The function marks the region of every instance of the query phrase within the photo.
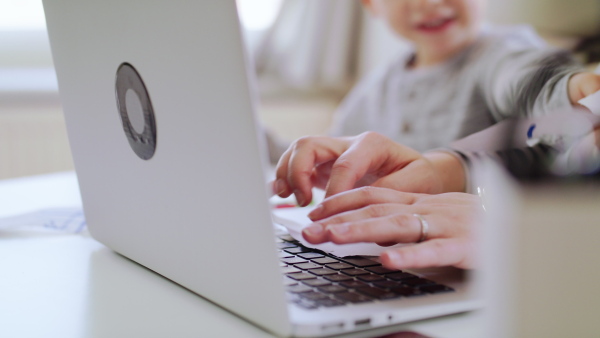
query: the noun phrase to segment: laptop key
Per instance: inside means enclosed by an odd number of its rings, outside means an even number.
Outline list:
[[[340,282],[340,286],[341,285],[347,288],[353,288],[368,287],[369,285],[365,283],[358,281],[350,280],[352,281],[348,281]]]
[[[325,257],[324,255],[314,252],[310,252],[306,253],[301,253],[297,255],[300,257],[306,259],[310,259],[321,258]]]
[[[323,279],[306,279],[308,280],[304,280],[301,282],[309,286],[316,287],[322,286],[331,285],[331,282],[328,281]]]
[[[297,257],[292,257],[290,258],[285,258],[281,259],[281,261],[287,264],[294,265],[292,264],[306,263],[307,261],[307,260]]]
[[[307,273],[301,272],[303,273],[295,273],[287,274],[287,276],[295,280],[301,280],[312,279],[316,278],[315,276]]]
[[[324,265],[325,264],[338,263],[339,261],[335,259],[328,257],[322,257],[324,258],[311,259],[311,261],[315,262],[315,263]]]
[[[314,300],[328,299],[330,297],[325,294],[318,292],[310,291],[312,292],[308,292],[300,294],[301,297],[305,299]]]
[[[291,235],[287,234],[278,236],[280,239],[288,242],[297,242]]]
[[[294,267],[304,270],[318,269],[322,268],[322,266],[311,262],[306,262],[308,263],[295,264]]]
[[[394,280],[403,280],[415,278],[417,278],[419,277],[412,274],[404,272],[397,272],[399,273],[394,273],[386,275],[387,278]]]
[[[289,278],[285,277],[284,278],[283,283],[285,287],[289,286],[298,285],[298,282]]]
[[[284,274],[295,273],[301,272],[303,271],[292,266],[282,267],[282,271]]]
[[[361,275],[357,276],[357,279],[367,282],[372,282],[384,280],[384,277],[377,275],[372,274],[369,274],[365,275]]]
[[[286,242],[279,242],[275,245],[280,249],[286,249],[297,248],[298,246],[292,243]]]
[[[321,276],[329,275],[333,274],[337,274],[337,271],[325,268],[321,268],[319,269],[315,269],[307,271],[309,272],[316,275]]]
[[[391,288],[390,291],[391,292],[404,297],[408,297],[424,295],[424,293],[422,293],[417,289],[412,288],[404,286],[403,287]]]
[[[294,257],[293,255],[283,251],[282,251],[278,253],[279,257],[282,258],[289,258]]]
[[[404,280],[401,282],[405,285],[413,287],[419,287],[431,285],[435,285],[436,283],[430,280],[425,279],[421,278],[416,278],[412,279]]]
[[[366,270],[376,274],[385,274],[401,272],[403,271],[397,270],[392,270],[385,268],[382,266],[375,266],[373,267],[369,267],[364,270]]]
[[[312,288],[301,284],[299,284],[297,285],[288,287],[287,290],[288,291],[292,293],[301,293],[308,292],[312,291]]]
[[[336,270],[350,269],[354,268],[353,266],[346,263],[340,263],[342,262],[338,263],[326,264],[327,267]]]
[[[292,254],[296,254],[309,252],[309,250],[303,247],[294,247],[292,248],[284,249],[284,251],[285,251]]]
[[[341,270],[342,273],[352,276],[356,276],[361,275],[368,274],[370,273],[364,270],[355,268],[353,269]]]
[[[340,260],[346,263],[359,267],[364,267],[381,266],[381,264],[372,260],[356,256],[350,256],[348,257],[340,258]]]
[[[333,282],[338,282],[352,280],[352,277],[340,274],[331,274],[333,275],[328,275],[324,276],[324,278]]]
[[[365,287],[363,288],[357,288],[356,291],[357,292],[374,298],[383,300],[384,299],[388,299],[397,298],[401,296],[392,292],[377,288],[373,287]]]
[[[388,289],[396,287],[400,287],[403,285],[399,282],[386,280],[383,280],[379,281],[373,282],[373,286],[374,285],[377,287]]]
[[[305,299],[301,299],[298,301],[294,303],[297,304],[297,305],[306,309],[315,309],[318,307],[317,303],[316,303],[313,301]]]
[[[432,285],[421,287],[419,287],[419,290],[423,292],[434,294],[438,293],[451,292],[455,290],[451,288],[444,285],[436,284],[437,285]]]
[[[338,299],[349,302],[353,303],[357,303],[368,302],[372,300],[373,299],[369,297],[364,295],[352,292],[344,292],[342,293],[338,293],[333,295]]]
[[[320,306],[329,307],[340,306],[345,304],[345,303],[339,300],[335,299],[320,299],[322,300],[317,300],[316,303],[317,304]]]
[[[345,292],[348,290],[347,289],[339,285],[327,285],[323,286],[319,286],[318,289],[320,291],[326,293],[332,293]]]

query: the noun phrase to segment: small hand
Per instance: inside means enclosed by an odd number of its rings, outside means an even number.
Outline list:
[[[312,198],[311,188],[316,187],[326,189],[326,197],[355,188],[368,185],[391,188],[403,191],[430,193],[438,193],[450,191],[464,191],[464,173],[461,163],[451,155],[444,153],[434,153],[423,155],[412,149],[396,143],[384,136],[373,132],[367,132],[355,137],[304,137],[294,142],[281,158],[277,166],[274,190],[280,197],[287,197],[294,193],[300,206],[308,205]]]

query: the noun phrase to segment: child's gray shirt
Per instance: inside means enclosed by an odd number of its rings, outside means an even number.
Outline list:
[[[427,69],[409,69],[407,65],[413,56],[413,52],[408,52],[392,63],[380,68],[358,84],[343,101],[335,115],[330,136],[352,136],[367,131],[374,131],[387,136],[397,142],[419,151],[424,151],[449,145],[451,142],[486,128],[506,118],[516,116],[540,116],[571,108],[567,90],[568,81],[571,75],[583,70],[568,52],[548,47],[528,26],[489,29],[471,46],[445,63]]]

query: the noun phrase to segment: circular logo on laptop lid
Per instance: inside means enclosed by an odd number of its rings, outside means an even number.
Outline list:
[[[154,112],[147,90],[141,77],[134,67],[128,63],[122,63],[117,70],[115,86],[117,105],[122,122],[124,131],[131,147],[137,156],[145,160],[152,158],[156,148],[157,133]]]

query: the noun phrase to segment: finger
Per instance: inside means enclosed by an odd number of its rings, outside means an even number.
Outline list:
[[[329,241],[324,230],[324,226],[319,223],[314,223],[302,229],[302,234],[305,240],[313,244],[318,244],[323,243]]]
[[[465,239],[451,238],[453,239],[440,239],[430,240],[411,246],[405,246],[388,250],[381,254],[380,258],[383,265],[388,268],[393,269],[424,268],[429,267],[452,266],[463,268],[473,268],[473,246],[471,242]]]
[[[367,174],[381,177],[402,169],[409,163],[422,156],[419,153],[409,148],[401,146],[388,138],[379,134],[372,132],[366,132],[355,138],[352,144],[347,151],[342,154],[332,167],[332,171],[329,183],[326,189],[326,197],[328,197],[354,188],[358,182]]]
[[[283,154],[280,158],[277,165],[276,170],[276,178],[273,184],[273,192],[283,198],[285,198],[291,195],[292,191],[287,182],[288,168],[290,156],[291,156],[292,149],[290,146]]]
[[[313,169],[313,173],[311,178],[313,186],[321,189],[325,189],[330,176],[331,171],[331,167],[334,161],[329,161],[318,165]]]
[[[373,204],[394,203],[408,205],[414,204],[417,200],[423,196],[419,194],[406,193],[384,188],[368,187],[363,187],[340,193],[327,198],[312,211],[308,216],[312,221],[320,220],[347,211],[359,209]]]
[[[382,161],[379,143],[382,136],[374,133],[363,133],[354,139],[351,146],[336,160],[331,169],[331,175],[325,191],[325,198],[342,192],[353,189],[358,181],[366,175],[370,168],[377,169],[377,163]]]
[[[343,223],[325,224],[321,223],[324,227],[323,229],[328,240],[334,243],[340,244],[366,242],[383,243],[389,242],[402,243],[410,243],[417,242],[421,236],[421,225],[419,220],[411,214],[399,213],[391,216],[371,218],[350,222]]]
[[[321,164],[337,159],[341,153],[345,152],[346,146],[345,142],[339,139],[320,137],[307,137],[297,140],[293,148],[288,165],[287,178],[287,182],[295,195],[299,205],[304,206],[308,205],[312,199],[312,180],[314,168]]]

